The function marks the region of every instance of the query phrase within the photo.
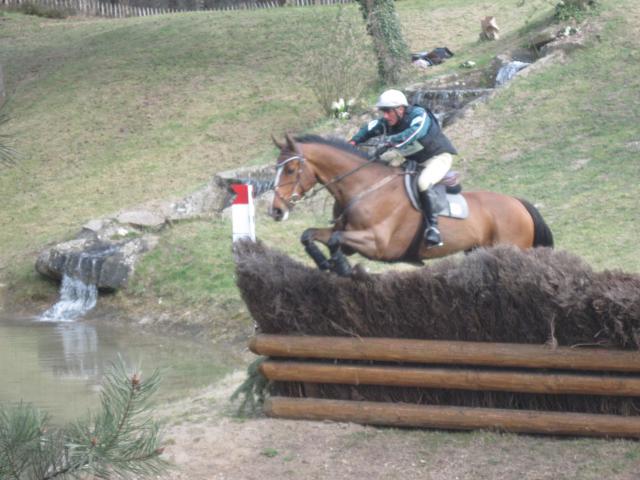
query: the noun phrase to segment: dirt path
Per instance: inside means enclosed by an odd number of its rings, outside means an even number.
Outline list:
[[[167,423],[165,456],[178,467],[164,478],[180,480],[229,479],[237,480],[262,479],[399,479],[448,480],[507,479],[522,480],[595,479],[640,480],[640,443],[634,441],[555,438],[511,435],[486,432],[463,433],[366,427],[353,424],[280,420],[265,418],[237,419],[233,414],[235,407],[227,399],[244,378],[244,372],[236,372],[217,385],[189,399],[167,407],[162,411]]]

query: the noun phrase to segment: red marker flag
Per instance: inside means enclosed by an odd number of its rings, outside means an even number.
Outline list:
[[[236,195],[231,207],[232,218],[233,242],[243,238],[248,238],[255,242],[255,212],[253,200],[253,188],[251,185],[239,184],[232,184],[231,187]]]

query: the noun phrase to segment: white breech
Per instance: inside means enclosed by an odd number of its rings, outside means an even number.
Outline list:
[[[440,181],[445,176],[452,166],[453,156],[449,153],[444,152],[433,157],[427,161],[418,179],[418,187],[421,192],[426,190]]]

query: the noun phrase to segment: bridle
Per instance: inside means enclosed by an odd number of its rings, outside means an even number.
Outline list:
[[[306,161],[304,157],[300,154],[296,154],[277,164],[276,167],[276,176],[274,182],[274,190],[276,197],[280,199],[288,208],[292,208],[294,205],[302,200],[305,192],[301,189],[302,171]],[[295,180],[281,185],[279,184],[280,178],[285,167],[288,163],[293,161],[298,159],[299,166],[296,172],[296,176]],[[280,187],[292,184],[295,183],[289,199],[285,199],[278,191]],[[298,188],[301,193],[297,193]]]
[[[275,196],[281,200],[289,209],[306,198],[310,198],[317,194],[320,190],[327,189],[331,185],[335,184],[347,177],[372,164],[378,159],[375,157],[370,159],[364,163],[345,173],[334,177],[319,187],[312,190],[311,194],[305,197],[305,192],[302,187],[302,174],[306,161],[299,149],[296,154],[284,160],[276,165],[276,176],[274,182],[274,188]],[[380,188],[397,175],[391,174],[375,184],[361,192],[353,199],[349,203],[344,209],[341,217],[358,201],[366,195]],[[288,182],[280,185],[279,181],[285,166],[294,160],[298,160],[299,166],[296,172],[296,177],[294,181]],[[294,183],[292,193],[288,200],[281,195],[278,190],[281,187]],[[296,193],[298,189],[301,193]]]

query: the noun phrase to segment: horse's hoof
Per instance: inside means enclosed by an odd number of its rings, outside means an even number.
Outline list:
[[[368,281],[372,278],[367,270],[362,264],[358,263],[352,269],[351,275],[352,279],[359,281]]]

